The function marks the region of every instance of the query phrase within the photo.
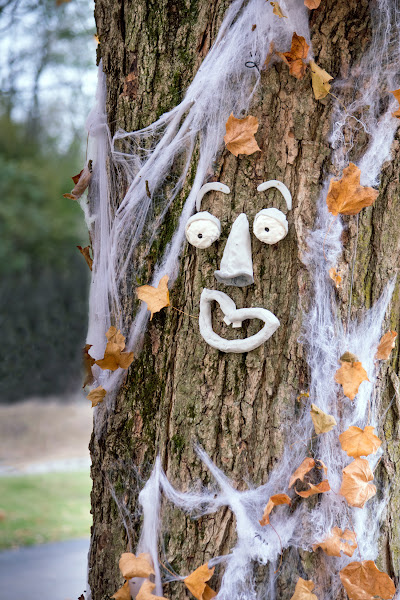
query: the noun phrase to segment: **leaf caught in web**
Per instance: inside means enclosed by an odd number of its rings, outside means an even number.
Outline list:
[[[293,595],[290,600],[318,600],[317,596],[311,592],[314,589],[315,585],[311,580],[307,581],[300,577],[297,582],[295,587],[295,591]]]
[[[106,396],[106,390],[100,386],[90,391],[87,397],[91,402],[93,407],[97,406],[97,405],[103,401],[105,396]]]
[[[375,357],[378,360],[386,360],[390,357],[391,352],[395,345],[395,340],[398,334],[394,331],[389,331],[383,335],[379,343]]]
[[[361,428],[354,426],[350,426],[346,431],[339,435],[339,439],[342,449],[350,456],[354,458],[358,458],[362,456],[367,456],[376,453],[382,442],[374,433],[374,427],[370,426],[366,426],[363,431]]]
[[[306,42],[304,37],[296,35],[298,33],[293,33],[291,48],[290,52],[281,53],[277,53],[281,58],[289,67],[289,73],[298,79],[304,78],[307,66],[304,60],[307,57],[309,46]]]
[[[315,431],[317,435],[331,431],[337,424],[335,418],[331,415],[327,414],[314,404],[311,404],[311,409],[310,414],[314,425]]]
[[[116,600],[131,600],[131,595],[129,587],[129,583],[127,580],[122,587],[112,596],[110,597]]]
[[[315,459],[308,457],[303,460],[303,461],[293,474],[290,479],[288,488],[290,489],[297,480],[304,481],[305,475],[315,467]]]
[[[380,571],[372,560],[368,560],[360,562],[356,561],[350,563],[340,571],[340,578],[350,600],[390,600],[394,595],[396,590],[393,582],[389,576],[385,573]]]
[[[258,129],[259,124],[257,118],[253,116],[248,116],[242,119],[238,119],[233,116],[232,112],[226,123],[226,134],[224,137],[226,147],[233,155],[237,156],[240,154],[250,155],[257,151],[261,151],[254,136]]]
[[[217,594],[206,582],[210,580],[214,572],[214,567],[210,569],[207,563],[198,568],[187,577],[184,580],[185,585],[197,600],[210,600],[216,596]]]
[[[94,379],[92,371],[92,367],[95,363],[95,359],[89,354],[89,350],[93,346],[87,343],[83,349],[83,358],[84,376],[85,374],[83,385],[82,387],[87,387],[85,386],[90,385],[93,383]]]
[[[82,171],[77,175],[72,177],[75,186],[72,191],[68,194],[63,194],[63,197],[68,198],[74,200],[78,200],[82,195],[87,188],[90,182],[92,175],[91,161],[87,164]]]
[[[101,369],[114,371],[119,368],[128,369],[134,358],[133,352],[121,352],[125,347],[125,339],[119,330],[112,326],[109,329],[106,334],[108,340],[103,358],[95,361],[96,363]]]
[[[394,96],[399,103],[399,106],[400,104],[400,89],[396,89],[398,90],[390,91]],[[400,106],[399,107],[392,115],[394,117],[400,118]]]
[[[313,10],[319,7],[321,2],[321,0],[304,0],[304,5],[311,10]]]
[[[356,215],[364,208],[373,204],[379,194],[378,190],[368,187],[360,185],[360,181],[361,171],[355,164],[351,163],[343,171],[342,178],[337,181],[331,179],[330,182],[326,201],[327,201],[328,210],[335,216],[339,214],[346,215]]]
[[[329,271],[329,277],[331,278],[335,285],[337,289],[338,289],[342,281],[342,278],[339,271],[336,268],[332,267]]]
[[[344,531],[337,527],[333,527],[328,538],[317,544],[312,546],[314,552],[319,546],[327,555],[331,556],[340,557],[342,552],[346,555],[350,557],[352,556],[357,546],[356,536],[354,532],[348,529]]]
[[[134,577],[145,578],[155,574],[153,569],[151,557],[149,553],[142,553],[137,556],[132,553],[128,552],[122,554],[119,561],[119,568],[124,579],[130,579]]]
[[[164,275],[161,279],[157,287],[155,287],[148,285],[141,286],[137,288],[137,295],[140,300],[146,302],[148,310],[151,312],[150,320],[152,320],[153,315],[165,307],[170,306],[170,301],[168,287],[168,275]]]
[[[147,578],[143,583],[136,597],[136,600],[167,600],[166,598],[153,595],[152,592],[155,588],[155,584],[150,581]]]
[[[285,504],[290,505],[291,501],[288,495],[281,493],[282,494],[277,494],[270,497],[266,506],[261,520],[259,521],[260,525],[264,526],[270,523],[269,516],[275,506],[281,505]]]
[[[91,256],[90,255],[90,246],[87,246],[83,248],[82,247],[78,245],[77,247],[85,259],[86,262],[89,267],[90,270],[92,271],[93,260]]]
[[[333,77],[320,67],[311,59],[310,64],[312,81],[312,85],[315,98],[318,100],[325,98],[328,94],[330,90],[331,86],[329,83],[333,78]]]
[[[287,18],[286,15],[283,14],[280,6],[278,2],[270,1],[270,3],[273,8],[273,14],[279,17],[280,18]]]
[[[355,458],[347,467],[343,469],[343,479],[339,494],[345,497],[349,505],[354,507],[363,508],[366,502],[375,495],[376,491],[375,485],[368,483],[374,479],[368,460],[360,458]]]
[[[335,372],[335,381],[343,386],[343,394],[351,400],[354,399],[358,392],[360,384],[364,381],[369,381],[367,373],[363,367],[361,362],[357,361],[351,362],[344,361],[341,356],[341,367]]]
[[[304,491],[298,491],[295,487],[295,490],[296,494],[304,498],[307,498],[313,495],[330,491],[330,486],[328,480],[324,480],[318,484],[315,485],[311,483],[307,484],[309,485],[309,489]]]

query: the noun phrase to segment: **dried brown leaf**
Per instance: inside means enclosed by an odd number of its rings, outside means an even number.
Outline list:
[[[321,2],[321,0],[304,0],[304,5],[311,10],[313,10],[319,7]]]
[[[125,339],[121,332],[114,327],[110,327],[106,334],[108,340],[103,358],[96,361],[96,363],[101,369],[114,371],[119,368],[128,369],[134,358],[133,352],[121,352],[125,347]]]
[[[286,15],[283,14],[280,6],[278,2],[270,1],[270,3],[273,8],[273,14],[279,17],[280,18],[287,18]]]
[[[293,474],[290,479],[288,488],[290,489],[297,480],[304,481],[305,475],[315,467],[315,459],[308,457],[303,460],[303,461]]]
[[[166,598],[153,595],[152,592],[155,588],[155,584],[146,579],[143,583],[136,597],[136,600],[167,600]]]
[[[119,568],[124,579],[130,579],[134,577],[145,578],[155,574],[150,554],[146,553],[142,553],[137,556],[132,553],[128,552],[122,554],[119,561]]]
[[[64,197],[69,198],[74,200],[78,200],[82,195],[88,186],[90,182],[92,176],[91,167],[90,163],[85,166],[83,170],[77,175],[72,177],[75,184],[75,186],[70,194],[63,194]]]
[[[342,552],[351,558],[357,546],[356,536],[354,532],[348,529],[344,531],[337,527],[333,527],[328,538],[317,544],[313,545],[313,552],[319,547],[328,555],[331,556],[340,557]]]
[[[271,41],[270,44],[269,48],[268,53],[264,62],[263,69],[267,69],[272,58],[272,57],[275,53],[275,46],[273,41]]]
[[[328,480],[323,480],[323,481],[315,485],[311,483],[309,483],[309,489],[304,491],[298,491],[295,489],[296,494],[304,498],[307,498],[313,495],[330,491],[330,486]]]
[[[334,282],[337,289],[339,288],[342,281],[342,278],[339,271],[336,268],[332,267],[329,271],[329,276],[333,281]]]
[[[106,390],[100,386],[90,391],[87,397],[91,402],[93,408],[103,401],[106,394]]]
[[[238,119],[233,116],[232,112],[226,123],[226,134],[224,137],[226,147],[230,152],[236,156],[240,154],[248,155],[252,154],[260,149],[254,136],[258,129],[259,124],[257,118],[253,116],[248,116],[242,119]]]
[[[350,600],[390,600],[394,595],[396,590],[393,582],[389,576],[378,569],[372,560],[359,562],[357,561],[350,563],[340,571],[340,578]]]
[[[369,381],[367,373],[363,367],[361,362],[349,362],[341,360],[341,367],[335,372],[335,381],[343,386],[343,394],[351,400],[357,395],[360,384],[364,381]]]
[[[389,331],[383,335],[379,343],[375,357],[378,360],[386,360],[390,357],[391,352],[395,345],[395,340],[398,334],[394,331]]]
[[[400,104],[400,89],[396,89],[398,90],[391,91],[388,93],[392,93],[396,99],[399,102],[399,106]],[[399,107],[393,114],[392,112],[392,116],[399,118],[400,118],[400,106]]]
[[[320,67],[311,59],[310,64],[312,81],[312,85],[315,98],[318,100],[325,98],[328,94],[330,90],[331,86],[329,83],[333,78],[333,77]]]
[[[357,214],[364,208],[373,204],[379,194],[378,190],[368,187],[360,185],[361,170],[351,162],[343,171],[342,178],[336,181],[331,178],[326,201],[329,211],[336,216],[339,214],[346,215],[353,215]]]
[[[207,563],[199,567],[188,576],[184,580],[185,585],[197,600],[210,600],[218,594],[205,583],[210,580],[214,572],[214,567],[210,569]]]
[[[347,351],[341,355],[340,360],[342,362],[347,362],[352,363],[359,362],[359,361],[358,357],[354,354],[348,351]]]
[[[168,275],[164,275],[161,279],[157,287],[155,287],[148,285],[141,286],[137,288],[137,295],[139,299],[147,303],[147,307],[151,314],[150,320],[152,320],[153,315],[161,310],[161,309],[170,305],[168,286]]]
[[[87,343],[83,349],[83,355],[84,379],[82,388],[93,383],[94,379],[92,371],[92,367],[95,363],[95,359],[89,354],[89,350],[93,346]]]
[[[311,404],[311,409],[310,414],[314,425],[315,431],[317,435],[331,431],[337,424],[335,418],[331,415],[327,414],[314,404]]]
[[[311,592],[315,586],[311,580],[307,581],[300,577],[297,582],[295,587],[295,591],[293,595],[290,600],[318,600],[317,596]]]
[[[290,52],[280,53],[277,54],[289,65],[289,73],[298,79],[303,78],[306,71],[307,66],[304,60],[307,57],[309,46],[306,42],[304,37],[296,35],[298,33],[293,33],[291,48]]]
[[[339,491],[340,494],[345,497],[349,505],[354,507],[363,508],[365,503],[376,493],[376,489],[375,485],[368,483],[374,479],[368,460],[360,458],[355,458],[347,467],[343,469],[343,478],[341,487]]]
[[[90,246],[87,246],[83,248],[82,247],[78,245],[77,247],[85,259],[86,262],[89,267],[90,270],[92,271],[93,260],[90,255]]]
[[[347,454],[349,456],[356,458],[369,455],[377,452],[382,443],[380,439],[374,434],[374,427],[370,426],[366,426],[363,431],[361,428],[354,426],[350,426],[346,431],[339,435],[339,440],[342,448]]]
[[[270,497],[266,506],[261,520],[259,521],[260,525],[264,526],[270,523],[269,516],[275,506],[286,504],[290,505],[291,501],[288,495],[281,493],[282,494],[277,494]]]
[[[131,600],[131,595],[129,587],[129,583],[127,580],[124,584],[111,598],[113,598],[116,600]]]
[[[121,351],[123,351],[125,347],[125,338],[121,333],[115,326],[111,326],[105,334],[108,341],[117,345]]]

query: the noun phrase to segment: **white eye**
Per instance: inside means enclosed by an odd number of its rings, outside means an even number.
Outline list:
[[[198,212],[189,219],[186,225],[185,231],[186,237],[189,243],[198,248],[203,249],[210,247],[219,237],[221,232],[221,227],[219,219],[207,212]]]
[[[261,241],[271,245],[276,243],[286,236],[288,232],[288,223],[284,214],[276,208],[267,208],[269,209],[264,209],[259,212],[254,219],[253,228],[254,235]]]

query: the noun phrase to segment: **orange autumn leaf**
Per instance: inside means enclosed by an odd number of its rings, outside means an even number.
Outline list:
[[[335,216],[339,214],[346,215],[353,215],[357,214],[364,208],[373,204],[379,194],[378,190],[368,187],[360,185],[360,181],[361,171],[355,164],[351,163],[343,171],[342,178],[337,181],[331,179],[326,200],[329,212]]]
[[[205,583],[210,580],[213,575],[215,568],[208,568],[208,562],[198,568],[187,577],[184,580],[185,585],[197,600],[210,600],[218,594]]]
[[[113,598],[116,600],[131,600],[131,595],[129,587],[129,583],[127,580],[124,584],[111,598]]]
[[[146,302],[148,310],[151,312],[150,320],[152,320],[153,315],[161,310],[161,309],[170,305],[168,286],[169,275],[164,275],[161,279],[157,287],[155,287],[148,285],[141,286],[137,288],[137,295],[140,300]]]
[[[87,397],[91,402],[93,407],[97,406],[97,405],[103,401],[106,394],[106,390],[100,386],[90,391]]]
[[[237,156],[240,154],[250,155],[257,151],[261,151],[254,136],[258,129],[259,124],[257,118],[253,116],[248,116],[242,119],[238,119],[233,116],[232,112],[226,123],[226,134],[224,137],[226,147],[233,155]]]
[[[329,271],[329,276],[333,281],[337,289],[338,289],[342,281],[342,278],[339,271],[336,268],[332,267]]]
[[[304,5],[311,10],[313,10],[319,7],[321,2],[321,0],[304,0]]]
[[[356,536],[354,532],[348,529],[343,531],[338,527],[333,527],[328,538],[312,546],[314,552],[319,546],[327,555],[331,556],[340,557],[342,552],[351,558],[357,546]]]
[[[92,367],[95,363],[95,359],[91,356],[90,357],[89,350],[93,346],[87,343],[83,349],[83,364],[85,377],[82,388],[93,383],[94,379],[92,372]]]
[[[330,491],[330,486],[328,480],[323,480],[323,481],[316,485],[309,483],[309,489],[304,491],[298,491],[295,489],[296,494],[304,498],[307,498],[313,495]]]
[[[290,505],[291,501],[288,495],[281,493],[282,494],[277,494],[270,497],[264,511],[262,518],[259,522],[261,526],[266,526],[264,525],[270,524],[269,516],[275,506],[286,504]]]
[[[400,89],[396,89],[398,90],[391,91],[389,92],[393,94],[395,98],[399,103],[399,106],[400,104]],[[394,117],[400,118],[400,106],[399,107],[392,115]]]
[[[71,192],[67,194],[63,194],[63,197],[68,198],[74,200],[78,200],[82,195],[88,186],[90,182],[92,175],[92,168],[91,161],[87,164],[82,171],[77,175],[72,177],[75,186]]]
[[[341,359],[341,367],[335,372],[335,381],[343,386],[343,394],[351,400],[357,395],[360,384],[364,381],[369,381],[368,376],[360,361],[348,362]]]
[[[121,352],[125,347],[125,339],[121,332],[114,327],[112,325],[106,333],[106,336],[108,340],[103,358],[95,361],[96,363],[101,369],[114,371],[119,368],[128,369],[134,358],[133,352]]]
[[[376,452],[383,442],[374,434],[374,427],[370,426],[366,426],[363,431],[361,428],[354,426],[350,426],[346,431],[339,435],[339,439],[342,449],[350,456],[354,458],[358,458],[362,456],[367,456]]]
[[[397,332],[393,331],[389,331],[383,335],[379,343],[375,357],[378,360],[386,360],[390,357],[391,352],[395,345],[395,340],[397,336]]]
[[[82,247],[78,245],[77,247],[83,256],[90,270],[92,271],[93,260],[91,256],[90,255],[90,246],[87,246],[83,248]]]
[[[396,590],[393,582],[389,576],[385,573],[380,571],[372,560],[368,560],[360,562],[356,561],[350,563],[340,571],[340,578],[350,600],[374,600],[378,599],[385,600],[390,600],[394,595]]]
[[[155,584],[150,581],[151,580],[146,579],[141,586],[139,591],[136,597],[136,600],[167,600],[166,598],[153,595],[152,592],[155,588]]]
[[[298,79],[303,78],[306,71],[307,66],[304,60],[307,56],[309,50],[309,46],[306,42],[304,37],[298,35],[294,31],[292,38],[291,50],[288,52],[278,54],[289,67],[289,73]]]
[[[298,467],[291,477],[289,483],[289,490],[297,480],[304,481],[305,475],[315,467],[315,460],[309,457],[304,459],[300,466]]]
[[[376,489],[375,485],[368,483],[374,479],[368,460],[360,458],[355,458],[347,467],[343,469],[343,479],[339,494],[345,497],[349,505],[354,507],[363,508],[366,502],[376,493]]]
[[[318,600],[317,596],[311,592],[315,586],[311,580],[307,581],[300,577],[297,582],[295,587],[295,591],[293,595],[290,600]]]
[[[132,553],[128,552],[122,554],[119,561],[119,568],[124,579],[130,579],[134,577],[145,578],[155,574],[153,569],[151,556],[147,553],[142,553],[137,556]]]
[[[273,8],[273,14],[279,17],[280,18],[287,18],[286,15],[283,14],[279,4],[280,3],[276,2],[270,1],[270,3]]]

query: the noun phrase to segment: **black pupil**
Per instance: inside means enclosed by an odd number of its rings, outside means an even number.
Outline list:
[[[268,232],[269,232],[269,228],[267,227],[265,227],[265,231]]]
[[[200,232],[198,235],[198,239],[199,237],[201,239],[203,236]]]

